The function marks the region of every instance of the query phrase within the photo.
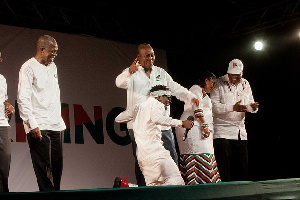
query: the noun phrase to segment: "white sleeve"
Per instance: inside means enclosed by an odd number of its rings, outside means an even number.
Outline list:
[[[134,118],[134,111],[127,109],[126,110],[122,112],[115,118],[115,122],[120,123],[126,123],[130,121]]]
[[[118,75],[115,81],[117,87],[119,88],[126,89],[128,88],[128,84],[131,77],[131,74],[129,72],[129,68],[126,68],[122,73]]]
[[[220,83],[220,81],[218,81],[216,85],[210,94],[210,96],[213,106],[213,112],[219,114],[223,114],[228,112],[232,112],[233,110],[233,105],[228,105],[224,103],[221,102],[222,95],[221,92],[220,88],[222,87]]]
[[[31,68],[27,66],[28,67],[22,67],[19,73],[19,77],[18,92],[17,99],[19,110],[20,116],[23,120],[25,124],[29,126],[30,130],[38,127],[38,125],[32,113],[32,104],[31,100],[32,92],[33,76],[33,72]]]
[[[181,125],[181,121],[176,119],[170,118],[172,117],[165,116],[165,110],[164,105],[159,102],[152,105],[151,112],[150,116],[152,121],[156,124],[158,125],[167,126],[177,127]]]
[[[203,95],[201,90],[200,89],[199,91],[200,87],[198,87],[194,85],[194,86],[191,87],[189,91],[196,95],[196,96],[199,100],[202,98],[199,98],[203,96],[201,95]]]
[[[249,92],[249,96],[248,94],[249,99],[248,100],[247,111],[253,113],[257,113],[258,111],[258,110],[257,108],[254,112],[250,104],[255,102],[253,96],[251,87],[248,81]]]
[[[196,95],[191,92],[187,89],[182,86],[173,80],[171,76],[166,72],[167,86],[170,90],[173,96],[176,96],[176,98],[186,103],[191,103],[191,100],[195,98],[197,98]]]
[[[7,85],[7,83],[5,78],[4,77],[4,82],[5,96],[5,100],[8,100]]]

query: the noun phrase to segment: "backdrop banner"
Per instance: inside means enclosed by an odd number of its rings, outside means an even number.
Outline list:
[[[136,59],[136,45],[128,44],[96,38],[90,36],[69,34],[40,30],[0,25],[0,49],[4,61],[0,65],[0,73],[7,79],[9,101],[18,110],[16,100],[19,71],[23,63],[35,55],[37,39],[42,35],[47,34],[52,36],[58,41],[58,55],[54,61],[58,69],[58,78],[61,91],[62,115],[67,127],[63,137],[63,151],[64,161],[61,188],[63,190],[101,188],[111,188],[116,176],[128,178],[128,182],[135,184],[134,162],[130,140],[127,131],[126,124],[118,124],[114,122],[115,117],[126,108],[126,91],[115,86],[115,78]],[[21,118],[17,111],[10,123],[12,130],[12,157],[9,181],[10,192],[21,192],[38,191],[37,181],[33,169],[28,145]],[[167,69],[166,51],[158,49],[154,49],[156,57],[155,65]]]

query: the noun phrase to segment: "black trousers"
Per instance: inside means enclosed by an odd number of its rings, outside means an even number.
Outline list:
[[[45,130],[41,130],[42,138],[41,142],[38,139],[34,138],[28,133],[27,135],[33,166],[36,176],[40,192],[41,191],[47,191],[60,190],[60,186],[62,170],[63,166],[62,147],[62,132],[58,131]]]
[[[8,180],[10,168],[11,158],[11,127],[9,126],[0,126],[0,192],[9,192],[8,184]]]
[[[214,147],[214,151],[217,163],[218,168],[222,182],[235,181],[245,181],[247,180],[248,168],[248,153],[247,140],[231,140],[222,138],[218,138],[213,140]]]

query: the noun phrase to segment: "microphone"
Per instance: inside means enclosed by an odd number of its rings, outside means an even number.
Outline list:
[[[184,142],[186,140],[187,136],[188,133],[190,129],[187,128],[184,133],[183,140]],[[186,119],[189,120],[194,121],[194,117],[192,116],[190,116]]]

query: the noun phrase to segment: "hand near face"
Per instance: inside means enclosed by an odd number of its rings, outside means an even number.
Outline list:
[[[129,68],[129,73],[132,74],[136,72],[137,71],[139,66],[142,66],[138,63],[138,59],[136,58]]]

